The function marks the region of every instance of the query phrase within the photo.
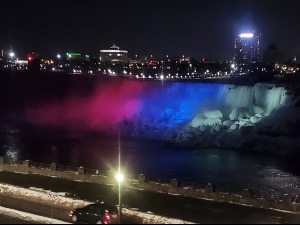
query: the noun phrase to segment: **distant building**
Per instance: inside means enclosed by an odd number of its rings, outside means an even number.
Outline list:
[[[275,45],[271,44],[265,51],[264,49],[263,56],[263,62],[270,65],[280,64],[281,66],[284,62],[284,57],[283,52],[279,51]]]
[[[69,52],[70,53],[66,53],[66,60],[65,69],[70,72],[75,73],[80,73],[78,74],[85,73],[90,69],[91,65],[91,56],[88,54],[83,53]]]
[[[260,34],[250,33],[243,33],[236,36],[235,45],[235,54],[234,59],[235,63],[239,64],[240,65],[244,64],[255,63],[260,61],[260,42],[261,36]]]
[[[120,50],[120,49],[118,46],[114,45],[108,49],[104,50],[100,50],[100,62],[102,62],[114,64],[127,64],[129,61],[128,55],[128,51],[124,50]]]

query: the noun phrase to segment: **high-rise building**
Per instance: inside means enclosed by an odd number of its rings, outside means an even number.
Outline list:
[[[244,64],[255,63],[260,61],[260,42],[261,36],[260,34],[250,33],[243,33],[238,35],[237,36],[235,42],[235,55],[234,59],[235,63],[240,64],[238,65]]]

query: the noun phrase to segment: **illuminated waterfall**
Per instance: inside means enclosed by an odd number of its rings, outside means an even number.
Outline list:
[[[193,128],[192,134],[198,136],[204,133],[221,133],[225,131],[238,131],[243,127],[254,126],[263,118],[270,115],[277,109],[285,104],[286,94],[284,88],[266,84],[258,84],[254,86],[240,86],[217,84],[182,82],[165,82],[162,86],[160,82],[136,81],[122,80],[124,81],[111,81],[100,85],[92,96],[86,97],[68,97],[58,102],[27,109],[27,117],[30,122],[45,126],[62,127],[71,132],[77,132],[96,131],[108,133],[115,132],[121,125],[124,133],[133,136],[149,136],[160,139],[165,138],[167,134],[177,132],[183,133]]]

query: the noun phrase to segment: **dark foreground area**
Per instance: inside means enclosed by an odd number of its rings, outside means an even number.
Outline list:
[[[158,215],[197,223],[216,224],[270,224],[300,224],[300,214],[262,209],[238,205],[221,203],[179,196],[174,196],[161,193],[155,193],[139,190],[129,190],[124,193],[123,200],[124,207],[129,208],[137,208],[143,212],[151,212]],[[100,200],[110,204],[118,204],[118,197],[115,190],[108,186],[89,183],[71,181],[54,178],[44,177],[37,175],[13,174],[15,173],[0,172],[0,182],[23,187],[33,187],[42,188],[56,192],[68,192],[74,194],[79,198],[94,202]],[[40,215],[50,217],[51,210],[46,207],[41,207],[25,202],[15,202],[2,198],[0,202],[1,206],[7,207]],[[56,211],[54,207],[53,216],[54,218],[70,222],[67,216],[67,212]],[[129,218],[124,218],[123,223],[137,223],[137,220]]]

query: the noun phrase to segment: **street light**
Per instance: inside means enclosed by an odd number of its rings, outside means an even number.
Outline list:
[[[118,220],[119,218],[119,224],[121,224],[122,210],[122,201],[121,197],[122,193],[122,183],[124,179],[124,175],[123,175],[120,173],[119,172],[116,176],[117,182],[118,180],[119,190],[119,215]]]
[[[15,53],[14,52],[10,52],[9,55],[10,56],[10,60],[8,61],[9,63],[10,68],[13,68],[13,59],[15,55]]]
[[[60,56],[60,54],[57,54],[57,71],[60,65],[61,54]]]
[[[119,219],[119,224],[121,224],[122,216],[122,187],[122,183],[124,180],[124,176],[121,172],[121,147],[120,130],[119,133],[119,138],[118,143],[119,141],[118,152],[118,164],[119,162],[118,174],[116,175],[116,179],[118,183],[119,199],[119,214],[118,221]]]

